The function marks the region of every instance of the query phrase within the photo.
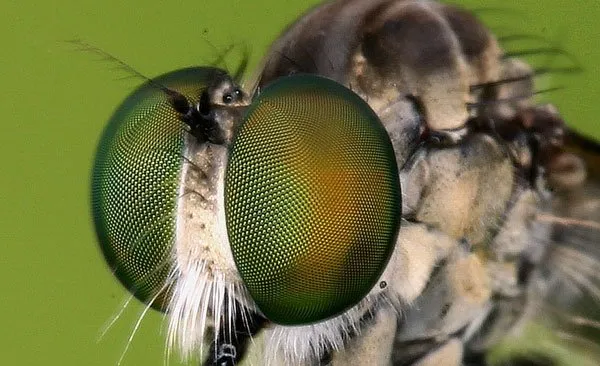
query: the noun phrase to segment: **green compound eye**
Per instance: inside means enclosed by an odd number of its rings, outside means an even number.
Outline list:
[[[189,68],[168,73],[147,82],[132,93],[118,108],[107,125],[98,147],[92,173],[92,214],[102,253],[118,279],[139,299],[158,309],[164,310],[167,294],[167,281],[172,265],[170,257],[175,237],[176,204],[184,143],[184,127],[162,87],[179,92],[192,104],[198,101],[201,93],[213,79],[223,74],[222,70],[211,68]]]
[[[364,101],[351,91],[331,80],[311,75],[298,75],[283,78],[266,88],[253,102],[239,128],[231,148],[225,180],[225,210],[229,240],[238,271],[259,309],[273,322],[286,325],[304,324],[324,320],[340,313],[359,302],[375,284],[390,257],[400,223],[401,194],[395,155],[387,133],[376,115]]]

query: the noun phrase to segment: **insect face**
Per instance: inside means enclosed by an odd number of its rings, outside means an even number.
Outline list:
[[[478,361],[518,323],[545,306],[553,289],[573,283],[589,293],[598,293],[598,226],[597,172],[584,163],[597,161],[598,145],[570,131],[554,107],[534,105],[534,70],[525,63],[505,55],[494,37],[471,13],[432,1],[342,0],[323,4],[304,15],[274,42],[257,74],[254,96],[247,96],[224,71],[210,68],[183,69],[149,81],[129,97],[113,116],[100,143],[93,172],[92,199],[96,227],[103,253],[119,279],[139,299],[166,312],[169,319],[169,346],[178,348],[185,357],[196,354],[210,341],[207,364],[232,364],[248,358],[259,364],[344,364],[458,365]]]
[[[328,79],[310,75],[292,76],[273,83],[250,103],[247,97],[223,71],[210,68],[195,68],[172,72],[151,80],[135,91],[115,113],[102,139],[93,172],[92,198],[94,216],[101,247],[116,276],[139,299],[170,314],[172,342],[182,328],[203,333],[211,325],[216,332],[234,319],[237,306],[273,322],[290,325],[312,323],[332,317],[359,303],[376,283],[391,255],[400,222],[401,194],[396,159],[390,140],[378,117],[362,99],[348,89]],[[190,349],[199,346],[193,340]]]

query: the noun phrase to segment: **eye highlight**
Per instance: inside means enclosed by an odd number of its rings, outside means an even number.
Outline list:
[[[275,323],[291,325],[317,322],[336,315],[359,302],[373,287],[390,257],[400,223],[401,205],[400,185],[394,152],[387,133],[376,115],[364,101],[350,90],[328,79],[312,75],[297,75],[280,79],[265,89],[253,102],[239,128],[230,150],[230,157],[225,179],[225,210],[229,240],[238,271],[255,302],[266,317]]]
[[[179,188],[179,178],[183,162],[182,151],[184,144],[184,126],[176,108],[186,108],[183,98],[175,103],[167,97],[164,88],[180,93],[193,106],[198,100],[202,91],[224,71],[212,68],[199,67],[179,70],[165,74],[145,83],[132,93],[118,108],[108,123],[99,143],[92,173],[92,214],[101,250],[106,260],[120,282],[138,299],[164,311],[168,295],[167,280],[172,267],[171,253],[175,238],[175,212]]]

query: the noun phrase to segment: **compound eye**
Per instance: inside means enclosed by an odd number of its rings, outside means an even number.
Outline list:
[[[377,116],[361,98],[348,89],[328,79],[312,75],[295,75],[280,79],[265,89],[252,104],[238,130],[232,145],[225,180],[225,207],[228,235],[236,266],[250,294],[263,314],[273,322],[288,325],[312,323],[332,317],[357,304],[375,284],[389,260],[400,224],[401,194],[395,155],[389,137]]]
[[[110,120],[101,138],[96,154],[92,174],[92,186],[91,195],[93,220],[103,255],[116,276],[129,291],[139,299],[163,311],[168,297],[167,279],[172,268],[170,256],[175,236],[175,210],[177,202],[179,177],[183,162],[184,126],[180,120],[180,114],[176,109],[183,101],[173,104],[161,87],[176,91],[185,97],[191,106],[196,104],[203,90],[225,72],[212,68],[189,68],[168,73],[146,83],[133,92],[118,108]]]

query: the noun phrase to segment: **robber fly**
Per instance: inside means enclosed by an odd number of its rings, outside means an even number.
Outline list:
[[[484,365],[487,352],[521,323],[546,318],[566,319],[583,298],[600,295],[598,157],[600,146],[569,129],[553,105],[535,105],[535,77],[544,72],[504,53],[497,39],[468,11],[431,1],[391,0],[350,0],[326,2],[307,12],[285,30],[268,51],[249,88],[239,87],[239,78],[213,66],[178,70],[147,81],[126,99],[111,118],[99,144],[92,175],[92,210],[100,247],[115,275],[134,296],[168,317],[168,346],[186,357],[201,355],[203,364],[338,365]]]

